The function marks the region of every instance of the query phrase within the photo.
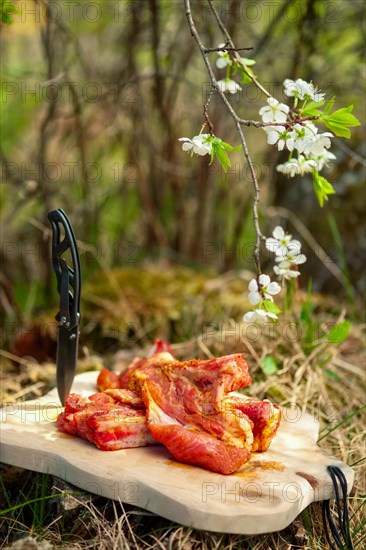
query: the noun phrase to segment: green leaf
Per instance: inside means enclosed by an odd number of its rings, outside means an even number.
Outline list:
[[[12,24],[13,20],[12,16],[20,13],[20,11],[16,9],[15,4],[14,6],[13,2],[1,0],[0,7],[0,17],[1,21],[5,24]]]
[[[328,115],[333,107],[335,101],[335,97],[337,96],[333,96],[327,104],[325,108],[324,109],[324,114],[327,115]]]
[[[226,149],[230,151],[234,151],[236,152],[240,150],[241,149],[241,145],[234,147],[227,143],[223,142],[220,144]]]
[[[266,375],[272,375],[277,373],[279,369],[278,366],[279,362],[277,359],[270,355],[266,355],[263,359],[261,363],[262,370],[263,370]]]
[[[326,102],[323,100],[319,102],[311,101],[310,101],[306,104],[305,109],[301,109],[301,114],[304,116],[318,116],[322,114],[322,111],[319,110],[319,106],[320,107]]]
[[[226,152],[226,150],[232,151],[236,151],[240,150],[241,146],[234,147],[229,144],[222,141],[221,138],[215,137],[211,140],[212,145],[211,156],[211,165],[215,156],[216,156],[221,165],[226,173],[228,167],[231,167],[231,162]]]
[[[279,307],[273,302],[270,300],[264,300],[263,305],[265,310],[270,313],[277,314],[281,313],[281,311]]]
[[[311,322],[311,315],[313,312],[315,308],[314,304],[310,303],[307,299],[306,301],[302,306],[300,312],[300,318],[305,324],[309,325]]]
[[[352,113],[353,105],[338,110],[329,115],[324,113],[321,119],[324,123],[336,136],[350,138],[351,134],[349,127],[353,127],[360,126],[360,122]]]
[[[252,80],[244,71],[241,73],[242,75],[241,83],[244,84],[251,84],[252,82]]]
[[[345,127],[334,124],[333,123],[322,118],[323,121],[325,125],[332,133],[338,137],[344,137],[348,139],[351,137],[351,133],[349,129]]]
[[[254,59],[245,58],[241,57],[241,60],[244,65],[248,67],[249,66],[251,66],[257,63],[256,62]]]
[[[329,332],[327,336],[327,341],[330,343],[334,343],[339,344],[343,342],[348,336],[350,329],[351,325],[350,321],[346,320],[342,321],[344,322],[339,323],[332,328]]]
[[[328,201],[328,195],[335,194],[335,191],[331,183],[323,177],[319,175],[318,171],[313,171],[313,182],[314,190],[319,202],[320,206],[323,207],[324,201]]]
[[[346,108],[342,108],[334,112],[330,115],[326,115],[327,120],[331,120],[334,123],[342,125],[349,127],[360,126],[360,121],[352,114],[353,106],[352,104]]]
[[[214,146],[213,148],[212,146],[210,157],[210,166],[213,163],[215,156]]]
[[[254,74],[252,70],[246,65],[245,66],[246,71],[245,69],[244,71],[244,67],[241,63],[237,62],[236,64],[237,70],[239,70],[241,74],[242,78],[241,82],[244,84],[248,84],[252,83],[252,78],[248,75],[252,75]]]
[[[341,381],[341,377],[333,371],[329,369],[324,369],[324,372],[328,378],[334,381],[339,382]]]
[[[212,149],[214,152],[224,171],[226,172],[228,167],[231,167],[231,162],[225,150],[221,145],[222,144],[214,143],[213,142]]]
[[[321,358],[318,363],[319,368],[322,368],[330,362],[333,358],[333,354],[331,353],[325,353],[321,355]],[[325,372],[325,369],[324,370]]]

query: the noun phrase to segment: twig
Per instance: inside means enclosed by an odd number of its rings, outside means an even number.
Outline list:
[[[234,52],[236,49],[231,37],[221,19],[214,5],[213,4],[212,0],[208,0],[211,10],[214,15],[221,30],[225,36],[227,43]],[[271,97],[271,95],[257,80],[253,74],[249,72],[243,64],[243,69],[246,75],[250,78],[257,88],[261,90],[267,97]],[[236,58],[240,63],[240,57],[236,54]]]
[[[31,361],[20,357],[5,350],[1,349],[0,350],[0,356],[4,357],[19,364],[26,366],[29,366],[34,364],[35,363]]]
[[[211,80],[212,86],[216,89],[234,121],[239,134],[245,157],[249,167],[254,190],[253,209],[253,214],[254,226],[256,234],[256,242],[254,252],[254,258],[257,274],[261,274],[260,263],[260,248],[261,240],[264,239],[259,226],[258,206],[260,193],[260,190],[252,161],[248,149],[245,137],[241,126],[244,122],[239,118],[218,84],[206,51],[206,49],[201,40],[192,17],[190,0],[185,0],[186,15],[192,35],[196,41],[199,48]],[[229,45],[234,48],[232,41],[220,19],[220,28],[224,28]],[[206,104],[207,105],[212,96],[212,92]],[[251,121],[253,125],[257,125],[256,121]],[[262,126],[264,124],[258,123]]]
[[[211,135],[215,135],[214,134],[213,124],[209,116],[208,111],[208,106],[212,97],[213,93],[214,93],[215,89],[213,86],[212,88],[209,95],[207,100],[203,107],[203,109],[205,120],[209,128],[209,131]]]
[[[247,50],[253,50],[253,47],[237,48],[233,47],[229,47],[223,46],[225,47],[211,48],[205,48],[205,53],[217,52],[224,51],[233,51],[235,52]]]

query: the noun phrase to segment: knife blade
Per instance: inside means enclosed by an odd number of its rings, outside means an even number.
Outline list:
[[[57,354],[56,359],[57,373],[56,378],[58,394],[63,405],[72,385],[76,368],[78,348],[80,313],[81,275],[80,261],[75,236],[71,223],[62,208],[48,213],[48,217],[52,228],[52,263],[57,279],[57,287],[60,297],[60,304],[59,311],[56,316],[58,323]],[[70,252],[72,263],[71,268],[62,255]]]
[[[66,397],[70,391],[74,379],[76,368],[78,348],[78,327],[76,327],[71,331],[59,324],[58,333],[57,358],[56,357],[57,371],[56,379],[57,383],[57,388],[61,403],[64,405]]]

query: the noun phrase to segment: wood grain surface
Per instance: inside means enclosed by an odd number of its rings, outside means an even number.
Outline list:
[[[251,460],[235,474],[228,476],[213,473],[194,466],[184,465],[175,461],[164,447],[159,445],[111,452],[101,451],[86,441],[57,431],[55,420],[62,408],[54,390],[38,400],[11,404],[0,410],[0,461],[31,470],[55,475],[84,490],[141,507],[181,524],[204,530],[243,534],[260,534],[284,529],[311,502],[333,498],[333,486],[325,467],[335,465],[341,468],[351,489],[354,477],[352,469],[316,446],[319,424],[315,418],[296,409],[286,410],[278,433],[271,446],[265,453],[254,453]],[[96,371],[76,376],[72,391],[89,395],[95,392]]]

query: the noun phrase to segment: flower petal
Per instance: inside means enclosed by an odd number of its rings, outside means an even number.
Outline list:
[[[272,282],[268,285],[267,289],[268,293],[272,295],[274,295],[278,294],[281,290],[280,284],[279,286],[278,283],[274,282]]]
[[[267,133],[267,143],[272,145],[276,144],[279,138],[279,133],[276,131],[272,130]]]
[[[287,245],[279,245],[275,252],[277,257],[275,261],[281,261],[277,258],[280,257],[286,257],[287,253],[288,253],[288,249]]]
[[[256,314],[253,312],[255,311],[249,311],[243,316],[243,320],[246,322],[251,322],[254,318],[255,320]]]
[[[203,156],[210,153],[207,149],[206,147],[196,146],[194,148],[194,153],[198,155]]]
[[[289,279],[298,277],[301,273],[298,271],[292,270],[289,268],[289,264],[288,264],[284,262],[285,265],[274,266],[273,268],[274,272],[278,275],[278,277],[283,279],[290,280]]]
[[[272,233],[275,238],[279,240],[280,240],[285,236],[285,232],[283,228],[280,226],[276,226]]]
[[[286,260],[286,257],[282,257],[278,258],[277,256],[276,261],[279,262],[278,265],[280,269],[287,269],[289,268],[291,264],[290,262]]]
[[[250,292],[253,292],[258,291],[258,285],[256,279],[253,278],[249,283],[248,287]]]
[[[224,68],[229,64],[230,60],[226,57],[219,57],[216,61],[216,66],[220,69]]]
[[[259,282],[262,286],[266,287],[270,282],[270,278],[269,276],[265,274],[261,274],[259,277]]]
[[[254,292],[249,293],[248,298],[249,298],[249,302],[253,305],[259,304],[261,297],[258,291],[256,291]]]
[[[184,143],[183,142],[182,149],[184,151],[189,151],[194,148],[194,146],[191,142],[187,143],[188,142]]]
[[[265,244],[266,248],[273,253],[275,253],[279,245],[279,241],[277,239],[273,238],[267,238]]]
[[[278,316],[275,314],[270,312],[266,312],[266,316],[273,319],[278,319]]]
[[[290,240],[290,241],[287,246],[288,246],[288,248],[292,255],[293,254],[300,253],[301,249],[301,245],[300,241],[293,239],[295,240]]]
[[[298,254],[300,255],[296,256],[296,264],[299,265],[305,263],[307,259],[305,255],[303,254]]]
[[[265,310],[259,309],[258,309],[254,310],[254,311],[259,318],[262,317],[262,318],[266,318],[267,316],[267,312]]]

